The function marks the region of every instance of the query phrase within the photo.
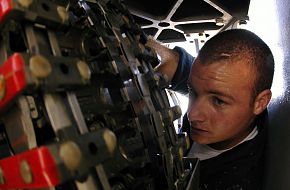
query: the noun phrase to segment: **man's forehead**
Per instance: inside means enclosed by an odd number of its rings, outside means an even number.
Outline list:
[[[248,59],[247,58],[241,59],[225,59],[217,60],[205,63],[201,62],[199,58],[196,58],[194,62],[191,69],[193,72],[198,71],[202,71],[204,70],[212,72],[217,72],[229,73],[227,74],[232,73],[235,75],[246,75],[250,74],[251,76],[255,75],[255,70],[251,64],[250,64]]]
[[[202,64],[198,59],[192,67],[190,77],[188,82],[192,86],[197,85],[193,82],[203,83],[208,86],[219,87],[219,86],[232,88],[235,87],[238,89],[238,87],[243,88],[247,88],[251,89],[255,78],[254,73],[249,65],[241,62],[233,63],[226,61],[218,61],[214,63],[210,64]]]

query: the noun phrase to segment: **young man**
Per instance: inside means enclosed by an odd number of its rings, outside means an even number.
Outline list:
[[[187,116],[184,120],[183,129],[189,133],[193,143],[188,156],[196,157],[201,160],[200,183],[200,189],[207,189],[223,190],[240,189],[246,190],[250,189],[257,190],[262,188],[263,167],[264,161],[265,130],[264,117],[266,113],[266,108],[271,98],[271,87],[274,70],[274,61],[273,56],[269,48],[258,36],[247,30],[236,29],[222,32],[211,38],[203,47],[200,51],[196,59],[187,53],[183,49],[178,47],[173,50],[169,49],[150,39],[147,44],[151,47],[156,50],[161,57],[161,64],[157,66],[156,70],[166,75],[171,82],[173,90],[189,95],[189,102]]]

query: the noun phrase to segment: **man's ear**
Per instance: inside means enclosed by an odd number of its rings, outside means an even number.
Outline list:
[[[256,96],[254,104],[254,108],[253,112],[255,115],[259,115],[261,113],[265,110],[267,106],[270,101],[272,94],[270,89],[266,89],[261,92]]]

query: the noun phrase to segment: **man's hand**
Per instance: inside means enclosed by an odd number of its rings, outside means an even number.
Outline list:
[[[168,78],[169,82],[172,80],[175,73],[176,72],[179,60],[179,56],[177,52],[164,46],[160,43],[155,40],[154,40],[152,36],[148,36],[146,46],[150,47],[150,48],[154,49],[161,58],[161,63],[155,67],[156,72],[158,72],[164,75]]]

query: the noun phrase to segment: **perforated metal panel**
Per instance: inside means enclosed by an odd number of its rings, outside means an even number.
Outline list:
[[[160,41],[165,42],[193,41],[203,35],[209,37],[219,31],[224,29],[233,24],[241,20],[243,21],[247,20],[247,16],[250,0],[172,0],[165,1],[163,0],[125,0],[125,2],[128,6],[131,12],[135,15],[135,19],[142,27],[147,34],[153,36]]]

